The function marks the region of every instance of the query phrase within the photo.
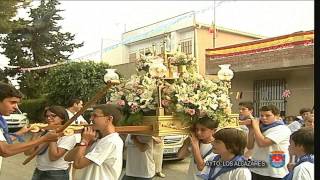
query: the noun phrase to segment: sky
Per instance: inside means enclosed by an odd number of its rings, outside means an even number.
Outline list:
[[[66,10],[59,13],[64,19],[61,23],[63,31],[67,31],[76,35],[76,42],[84,42],[84,46],[75,50],[71,57],[73,59],[82,57],[91,53],[100,51],[102,42],[104,48],[108,47],[120,41],[122,33],[143,26],[181,14],[191,11],[197,11],[196,17],[199,22],[210,24],[213,20],[213,1],[62,1],[58,9]],[[309,0],[299,1],[252,1],[227,0],[215,2],[220,5],[216,7],[216,25],[224,27],[261,35],[269,37],[284,35],[299,31],[314,30],[314,1]],[[0,57],[0,67],[7,63],[3,57]]]

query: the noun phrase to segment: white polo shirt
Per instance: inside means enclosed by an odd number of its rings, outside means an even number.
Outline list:
[[[51,161],[49,158],[49,153],[48,148],[45,153],[41,155],[38,155],[36,161],[36,166],[39,170],[43,171],[54,170],[65,170],[69,168],[69,164],[68,162],[64,160],[64,156],[55,161]],[[72,136],[64,136],[58,139],[57,144],[57,146],[64,149],[68,151],[72,149],[73,149],[76,144],[76,139],[75,135],[70,135]]]
[[[264,132],[263,133],[264,136],[268,138],[274,142],[275,143],[271,145],[266,147],[260,147],[258,146],[256,141],[255,140],[253,151],[252,159],[255,160],[261,160],[266,162],[267,166],[268,167],[258,168],[250,168],[250,170],[254,173],[264,176],[268,176],[276,178],[282,178],[287,174],[288,174],[287,164],[289,163],[289,154],[288,149],[289,145],[289,141],[291,133],[290,129],[285,125],[279,125],[277,126],[269,129]],[[273,151],[283,151],[284,153],[285,158],[285,162],[283,167],[277,168],[271,166],[271,164],[270,157]]]
[[[152,178],[155,174],[155,163],[153,157],[153,140],[151,136],[136,136],[139,141],[139,142],[148,144],[149,147],[146,151],[142,152],[139,149],[134,143],[131,138],[131,137],[130,133],[127,137],[126,142],[127,151],[126,168],[126,175],[128,176],[146,178]]]
[[[92,145],[85,157],[93,162],[93,163],[83,169],[83,176],[79,179],[86,180],[117,180],[120,176],[122,168],[122,158],[123,146],[123,142],[118,133],[112,133],[100,139]]]
[[[300,164],[296,167],[295,167],[293,172],[293,176],[292,180],[314,180],[314,164],[309,162],[304,162]]]

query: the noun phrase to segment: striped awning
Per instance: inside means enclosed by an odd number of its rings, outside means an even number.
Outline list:
[[[261,52],[272,51],[281,49],[292,48],[295,46],[300,45],[313,45],[314,43],[314,31],[306,31],[304,32],[299,32],[287,35],[270,38],[239,44],[227,46],[211,49],[206,49],[206,57],[213,58],[220,58],[240,55],[249,54],[253,54]]]

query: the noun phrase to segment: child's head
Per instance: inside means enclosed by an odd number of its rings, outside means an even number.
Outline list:
[[[253,111],[253,103],[251,102],[240,102],[239,105],[239,113],[240,117],[247,117],[252,115]]]
[[[291,154],[299,156],[306,154],[314,154],[314,129],[312,128],[308,128],[304,127],[295,132],[291,134],[290,139],[290,143],[289,150]]]
[[[304,118],[305,127],[314,128],[314,114],[311,114],[307,116]]]
[[[308,108],[302,108],[302,110],[301,108],[299,112],[300,116],[302,116],[303,119],[307,116],[311,114],[312,113],[312,109]]]
[[[44,112],[44,116],[46,121],[49,125],[61,125],[65,123],[69,118],[67,113],[64,107],[60,106],[50,106],[46,108],[45,108]]]
[[[204,116],[206,117],[199,118],[199,119],[195,125],[194,127],[195,133],[198,139],[201,140],[207,140],[211,139],[213,134],[214,134],[215,129],[218,128],[219,122],[217,120],[209,118],[210,117]]]
[[[113,104],[102,104],[104,105],[99,105],[94,107],[93,110],[93,112],[91,116],[91,119],[97,130],[99,130],[103,129],[107,126],[111,125],[116,126],[119,120],[120,121],[122,117],[122,115],[119,109]]]
[[[236,155],[243,155],[247,144],[247,137],[245,132],[241,130],[233,128],[223,128],[214,133],[214,137],[215,139],[213,143],[213,152],[220,155],[222,154],[229,153]]]
[[[8,84],[0,82],[0,113],[1,115],[5,115],[7,116],[14,112],[17,108],[20,101],[22,97],[22,93],[18,90],[16,89],[12,86]]]
[[[287,116],[285,119],[287,120],[287,124],[289,124],[293,122],[294,122],[295,116]]]
[[[271,105],[264,106],[260,108],[260,120],[262,123],[267,125],[272,123],[276,121],[279,117],[279,115],[280,113],[278,108],[274,105],[270,104]]]

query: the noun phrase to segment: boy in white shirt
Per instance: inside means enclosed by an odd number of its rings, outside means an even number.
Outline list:
[[[206,116],[199,119],[194,126],[194,131],[192,130],[190,137],[185,140],[182,147],[178,150],[178,158],[182,159],[192,154],[192,157],[189,165],[188,172],[186,179],[189,180],[202,180],[198,175],[203,171],[209,168],[205,165],[207,160],[217,155],[212,152],[212,144],[211,144],[214,139],[213,135],[214,135],[216,129],[218,128],[219,122]]]
[[[93,122],[93,128],[89,127],[85,128],[82,134],[82,139],[79,145],[68,153],[65,157],[65,160],[70,161],[74,161],[74,168],[80,169],[84,168],[83,171],[83,175],[80,179],[87,180],[99,179],[104,180],[117,180],[120,176],[122,168],[122,162],[123,142],[118,133],[115,132],[115,126],[121,118],[121,113],[114,105],[108,104],[103,105],[99,105],[95,107],[92,116],[91,114],[91,119]],[[100,133],[101,139],[96,140],[96,130]]]
[[[16,89],[12,86],[8,84],[0,82],[0,169],[1,171],[2,157],[9,157],[25,151],[29,149],[37,146],[45,142],[53,141],[57,141],[60,134],[54,132],[50,132],[46,134],[46,135],[32,141],[27,142],[23,143],[12,143],[15,139],[9,132],[6,120],[1,116],[8,116],[15,111],[18,107],[18,103],[20,103],[22,96],[21,92]],[[31,129],[25,126],[15,133],[13,134],[17,137],[23,135]]]
[[[294,165],[293,170],[284,178],[287,180],[314,180],[314,129],[312,128],[302,128],[297,131],[296,131],[291,135],[290,142],[289,150],[291,154],[297,156],[298,160],[296,164]]]
[[[219,130],[214,134],[214,138],[212,151],[218,155],[206,162],[210,168],[209,171],[201,172],[201,177],[206,180],[251,180],[251,174],[250,170],[246,167],[242,167],[242,165],[246,160],[244,156],[243,157],[244,152],[247,142],[247,136],[245,132],[241,130],[233,128],[224,128]]]
[[[305,122],[304,121],[305,117],[310,115],[312,111],[310,108],[302,108],[299,112],[300,116],[297,116],[295,120],[296,121],[294,121],[288,125],[288,127],[291,131],[292,133],[298,130],[302,127],[303,127]]]
[[[253,114],[253,107],[254,107],[252,102],[246,101],[248,102],[240,102],[239,105],[239,122],[240,128],[246,132],[247,135],[249,131],[247,125],[251,125],[251,123],[254,118],[252,114]],[[246,147],[244,156],[248,159],[250,159],[252,155],[252,149],[247,149]]]
[[[260,119],[258,120],[256,119],[252,120],[252,124],[247,127],[249,127],[248,142],[247,148],[249,149],[253,148],[253,152],[252,159],[255,160],[266,161],[267,167],[263,168],[251,168],[252,176],[252,180],[263,180],[282,179],[288,172],[287,165],[289,161],[289,154],[288,150],[289,144],[289,140],[291,132],[289,129],[279,117],[280,113],[278,108],[273,105],[269,105],[261,107],[260,112]]]
[[[69,118],[69,119],[73,117],[78,111],[80,111],[83,106],[83,102],[81,99],[75,98],[76,99],[72,99],[68,102],[66,110],[68,114]],[[72,125],[88,124],[88,123],[81,114],[73,123],[72,121]],[[70,180],[75,179],[73,178],[75,175],[75,169],[73,168],[73,164],[74,163],[70,162],[70,167],[69,172]],[[77,143],[79,143],[81,140],[81,134],[79,133],[75,133],[75,135]]]

